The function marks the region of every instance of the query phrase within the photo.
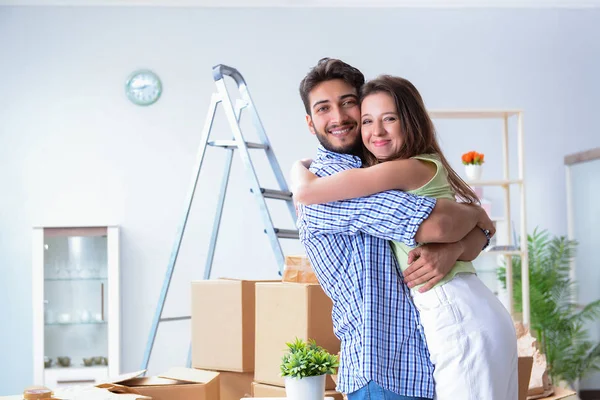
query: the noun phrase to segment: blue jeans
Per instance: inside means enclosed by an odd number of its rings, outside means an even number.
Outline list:
[[[409,397],[400,395],[390,391],[384,389],[373,381],[369,381],[367,385],[358,390],[347,395],[348,400],[429,400],[421,397]]]

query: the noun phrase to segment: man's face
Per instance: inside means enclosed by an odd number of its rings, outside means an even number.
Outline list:
[[[342,80],[336,79],[323,82],[316,86],[309,94],[309,100],[311,115],[306,115],[306,121],[311,132],[316,135],[322,146],[331,151],[346,154],[354,154],[360,145],[360,110],[357,93],[353,87]]]

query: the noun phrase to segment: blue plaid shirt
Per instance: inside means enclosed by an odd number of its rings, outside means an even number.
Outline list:
[[[338,376],[338,392],[351,393],[366,385],[371,380],[386,389],[405,396],[434,398],[433,371],[417,311],[413,305],[388,241],[392,240],[415,246],[414,236],[419,226],[430,214],[435,204],[435,200],[411,195],[398,191],[389,191],[362,198],[307,206],[299,205],[298,225],[301,240],[323,289],[333,302],[332,316],[335,335],[341,340],[341,360]],[[361,167],[360,159],[353,156],[334,153],[319,147],[317,157],[309,169],[319,176],[328,176],[344,170]]]

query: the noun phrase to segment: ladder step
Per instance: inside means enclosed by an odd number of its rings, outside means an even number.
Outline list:
[[[179,317],[176,317],[162,318],[158,321],[163,322],[170,322],[174,321],[187,320],[191,319],[191,316],[183,316]]]
[[[292,200],[292,196],[293,196],[292,192],[288,191],[277,190],[271,189],[260,188],[260,190],[264,197],[267,198],[285,200]],[[250,189],[251,192],[253,192],[253,189]]]
[[[289,239],[299,239],[299,231],[297,230],[284,229],[274,228],[275,233],[278,238]],[[266,234],[266,229],[265,232]]]
[[[240,146],[236,140],[216,140],[214,141],[208,141],[208,145],[215,147],[230,148],[236,148]],[[247,147],[253,149],[266,149],[270,146],[260,143],[245,142]]]

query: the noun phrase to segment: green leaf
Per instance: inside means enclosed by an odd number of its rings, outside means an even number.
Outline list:
[[[300,339],[296,338],[294,342],[286,343],[288,350],[286,354],[282,357],[280,368],[281,375],[285,377],[293,377],[298,378],[328,374],[334,374],[336,369],[339,365],[339,359],[337,355],[332,355],[316,344],[315,340],[310,340],[306,342]]]

